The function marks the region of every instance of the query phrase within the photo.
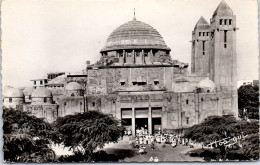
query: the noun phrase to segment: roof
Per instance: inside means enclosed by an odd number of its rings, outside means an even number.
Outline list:
[[[52,93],[47,88],[41,87],[36,88],[32,93],[32,97],[34,98],[45,97],[52,97]]]
[[[25,97],[24,96],[23,91],[21,89],[13,88],[6,88],[4,92],[3,91],[3,96],[6,97],[21,98]]]
[[[33,90],[35,90],[35,88],[33,87],[28,87],[24,89],[23,92],[25,96],[33,95],[32,94]]]
[[[208,28],[211,26],[209,24],[203,16],[202,15],[197,23],[196,22],[195,29],[199,28],[206,29],[204,28]]]
[[[67,90],[81,90],[82,88],[82,87],[79,83],[75,82],[71,82],[69,83],[65,86],[66,91]]]
[[[63,84],[66,84],[66,75],[63,75],[59,76],[49,81],[48,81],[47,85]]]
[[[134,19],[120,26],[111,33],[106,42],[105,46],[101,51],[101,52],[106,51],[108,51],[120,49],[142,49],[147,48],[162,49],[171,50],[166,45],[162,37],[156,29],[149,25],[140,21],[138,21]]]
[[[53,96],[56,95],[63,95],[65,93],[65,89],[58,88],[56,89],[50,89],[51,92]]]
[[[233,11],[232,10],[227,3],[223,0],[222,1],[219,5],[215,11],[213,15],[214,16],[218,14],[219,15],[233,15]]]

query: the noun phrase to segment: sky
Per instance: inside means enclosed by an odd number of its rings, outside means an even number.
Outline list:
[[[161,34],[167,46],[171,48],[171,55],[173,59],[177,59],[182,62],[191,63],[191,35],[195,25],[202,15],[209,23],[211,17],[221,0],[79,0],[75,1],[71,0],[4,0],[2,3],[1,15],[2,19],[2,81],[3,85],[10,85],[15,87],[32,86],[31,79],[41,78],[45,77],[48,72],[64,72],[68,73],[81,72],[86,66],[86,61],[96,62],[101,56],[99,52],[103,48],[108,37],[112,31],[121,25],[133,19],[134,11],[134,7],[136,12],[136,19],[152,26]],[[237,18],[237,42],[238,80],[245,80],[258,79],[258,39],[257,0],[225,0],[232,9]]]

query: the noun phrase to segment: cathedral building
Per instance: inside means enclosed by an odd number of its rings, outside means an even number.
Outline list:
[[[49,115],[52,121],[61,116],[95,110],[110,114],[121,120],[123,125],[135,135],[136,130],[143,128],[148,130],[148,133],[151,134],[159,130],[171,132],[180,133],[185,129],[201,122],[207,117],[213,115],[229,115],[238,116],[237,97],[237,70],[236,47],[236,18],[231,8],[227,5],[225,1],[222,1],[217,8],[212,17],[209,24],[205,18],[201,17],[195,26],[192,32],[191,59],[191,74],[187,69],[189,65],[172,59],[171,54],[171,50],[166,44],[159,32],[151,26],[134,18],[134,19],[116,28],[109,36],[104,47],[100,52],[100,60],[93,64],[88,63],[83,75],[61,75],[54,78],[60,81],[52,81],[51,85],[46,84],[46,90],[31,91],[32,95],[26,99],[28,104],[25,106],[41,105],[49,108]],[[64,84],[57,89],[52,89],[53,83]],[[41,111],[48,111],[46,108]],[[30,93],[29,90],[25,94]]]

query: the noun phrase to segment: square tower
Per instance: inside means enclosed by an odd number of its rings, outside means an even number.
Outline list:
[[[232,10],[225,1],[222,1],[217,8],[214,13],[210,22],[211,33],[210,56],[209,67],[210,65],[210,79],[213,80],[216,85],[218,90],[222,93],[223,97],[223,115],[234,115],[236,118],[238,113],[237,86],[237,68],[236,45],[236,16],[234,15]]]
[[[194,30],[192,32],[192,56],[191,71],[192,73],[196,73],[202,75],[208,75],[209,71],[209,57],[210,53],[209,49],[210,45],[210,37],[211,33],[210,30],[210,26],[208,22],[202,17],[201,17],[195,26]]]

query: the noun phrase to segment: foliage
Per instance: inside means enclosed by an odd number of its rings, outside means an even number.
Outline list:
[[[243,114],[243,109],[247,109],[248,116],[249,118],[258,119],[259,117],[259,86],[257,85],[252,86],[250,83],[249,85],[245,85],[241,86],[238,90],[238,106],[240,110],[240,116],[244,116],[246,114]]]
[[[192,139],[192,140],[200,143],[201,142],[208,143],[213,141],[222,139],[230,136],[234,136],[234,134],[240,133],[240,132],[237,127],[234,127],[235,123],[236,125],[236,120],[234,117],[230,116],[223,116],[225,117],[217,116],[209,116],[209,117],[205,119],[205,121],[200,124],[192,126],[186,131],[184,136],[187,138]]]
[[[51,125],[43,120],[43,119],[32,116],[25,112],[20,111],[12,109],[3,108],[3,133],[4,133],[3,137],[4,141],[3,148],[4,156],[4,160],[10,162],[46,162],[51,161],[55,158],[55,154],[53,150],[49,147],[52,139],[58,139],[58,138],[54,130],[52,130]]]
[[[260,151],[259,146],[259,135],[257,134],[253,134],[246,137],[246,139],[242,144],[244,152],[244,155],[250,159],[257,160],[259,159],[259,155]]]
[[[199,124],[195,125],[191,127],[185,132],[184,137],[192,139],[194,141],[198,142],[202,142],[205,144],[212,142],[216,140],[216,141],[220,140],[224,138],[237,136],[242,134],[247,135],[253,134],[258,136],[259,122],[255,122],[237,121],[234,117],[230,116],[209,116],[209,117],[205,119],[205,121]],[[229,149],[223,145],[218,145],[218,149],[222,152],[220,152],[221,159],[225,160],[227,158],[229,151]],[[248,155],[251,156],[255,154],[258,149],[251,147],[252,148],[247,147],[249,151],[245,150],[245,152],[250,153],[252,153]],[[249,142],[246,146],[254,145],[254,143]],[[257,147],[259,147],[258,144]]]
[[[124,129],[120,125],[119,121],[110,115],[104,114],[98,111],[89,111],[82,114],[69,115],[67,116],[58,118],[54,123],[54,126],[58,133],[62,134],[62,141],[64,145],[71,148],[75,152],[80,152],[84,155],[92,155],[93,151],[97,148],[102,148],[106,143],[111,142],[117,142],[118,138],[121,136]]]

